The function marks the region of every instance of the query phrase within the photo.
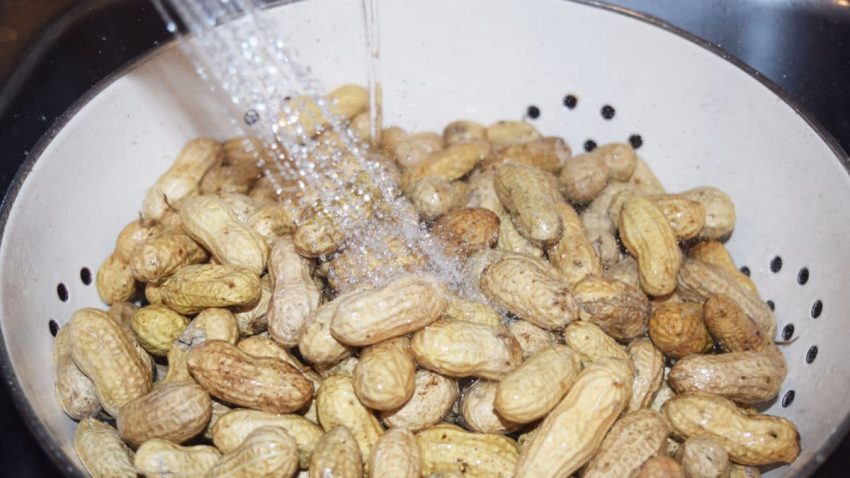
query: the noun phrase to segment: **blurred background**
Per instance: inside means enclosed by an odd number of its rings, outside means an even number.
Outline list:
[[[122,66],[170,39],[161,20],[147,0],[0,0],[0,190],[5,191],[21,163],[58,118],[91,87]],[[783,88],[795,102],[808,112],[836,138],[845,151],[850,151],[850,0],[618,0],[603,2],[656,17],[722,48]],[[0,387],[0,454],[5,458],[3,476],[60,476],[58,472],[33,438],[14,406],[6,387]],[[850,457],[850,439],[845,439],[816,476],[846,476]]]

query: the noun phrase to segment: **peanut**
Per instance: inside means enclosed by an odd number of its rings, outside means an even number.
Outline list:
[[[246,195],[233,192],[221,192],[216,194],[207,196],[208,197],[213,197],[221,201],[239,222],[245,224],[248,219],[257,209],[257,204],[253,199]]]
[[[651,410],[638,410],[625,415],[615,423],[608,434],[602,442],[599,449],[586,467],[582,476],[588,478],[609,477],[613,478],[634,476],[639,472],[643,464],[649,459],[659,454],[663,448],[670,432],[669,427],[658,412]]]
[[[627,349],[635,369],[635,375],[632,387],[632,395],[626,411],[630,412],[649,407],[659,388],[664,377],[664,357],[648,338],[639,338],[630,343]]]
[[[351,378],[341,375],[333,375],[325,379],[318,391],[317,398],[317,412],[320,424],[325,431],[329,432],[339,426],[344,426],[349,430],[357,442],[362,456],[369,457],[372,448],[383,432],[383,428],[373,414],[358,401]]]
[[[425,161],[430,155],[439,151],[445,146],[442,138],[438,134],[430,132],[410,133],[405,132],[399,128],[390,128],[383,131],[381,137],[381,146],[395,161],[399,166],[405,169],[415,169]]]
[[[590,274],[601,274],[602,268],[600,259],[588,238],[581,220],[572,207],[565,203],[558,203],[557,207],[564,227],[562,238],[555,244],[546,249],[547,256],[550,262],[558,272],[563,280],[570,286],[572,286]]]
[[[729,478],[761,478],[761,473],[758,468],[733,464],[731,466]]]
[[[74,362],[72,355],[72,344],[68,326],[60,329],[54,339],[53,352],[55,371],[55,393],[62,408],[72,419],[76,420],[96,416],[102,409],[97,396],[97,390],[93,382],[83,374]]]
[[[402,273],[420,269],[425,263],[425,257],[418,251],[408,246],[402,238],[392,237],[386,241],[385,248],[378,250],[369,249],[362,251],[355,247],[347,248],[337,252],[326,264],[330,264],[327,277],[329,285],[337,291],[346,291],[363,286],[372,282],[375,276],[384,277],[391,277],[397,273]]]
[[[296,229],[296,220],[301,212],[299,208],[290,203],[279,203],[275,202],[266,204],[257,208],[255,212],[247,219],[246,224],[250,228],[256,233],[265,239],[267,245],[271,248],[278,237],[287,234],[292,234]]]
[[[290,347],[298,344],[308,317],[319,306],[321,299],[321,291],[312,280],[313,265],[310,260],[302,257],[296,251],[294,243],[290,236],[282,236],[276,240],[269,258],[269,275],[273,290],[267,318],[269,331],[273,338],[284,345]]]
[[[351,345],[360,346],[373,344],[418,330],[436,320],[442,313],[446,306],[444,287],[433,278],[426,276],[406,275],[380,288],[353,293],[342,300],[334,312],[331,324],[331,333],[338,341]]]
[[[200,182],[200,193],[205,194],[223,192],[229,192],[248,193],[252,187],[261,176],[262,171],[258,165],[259,161],[268,159],[268,153],[261,141],[255,138],[243,137],[235,137],[223,143],[224,157],[221,163],[208,171]]]
[[[566,345],[579,354],[584,365],[586,366],[591,363],[602,359],[606,357],[618,359],[630,365],[631,361],[629,354],[615,341],[609,336],[599,327],[589,322],[583,321],[578,321],[568,325],[564,331],[564,338]]]
[[[465,256],[483,249],[489,248],[495,245],[499,235],[500,218],[494,213],[484,208],[459,208],[451,211],[441,216],[434,226],[433,232],[445,245],[448,252],[455,255]]]
[[[280,478],[291,477],[297,470],[298,466],[297,449],[295,441],[291,435],[281,428],[270,426],[265,426],[253,430],[237,448],[223,455],[219,461],[206,473],[205,478],[235,478],[276,477]]]
[[[561,138],[553,137],[547,137],[520,144],[506,146],[498,150],[493,160],[486,162],[487,166],[509,162],[520,164],[528,164],[546,172],[557,173],[571,156],[571,150]]]
[[[145,219],[160,219],[164,213],[180,200],[197,192],[203,176],[211,169],[220,163],[224,156],[224,151],[221,145],[214,141],[207,139],[196,139],[187,143],[181,151],[170,168],[164,173],[148,191],[142,206],[142,214]]]
[[[182,314],[192,314],[207,308],[239,306],[246,306],[254,303],[260,299],[261,287],[259,278],[250,270],[231,265],[209,265],[192,265],[181,268],[163,283],[160,292],[163,303],[175,311]]]
[[[591,152],[579,155],[565,162],[560,178],[561,188],[568,200],[580,203],[585,203],[594,199],[607,184],[610,180],[623,181],[628,181],[634,172],[637,164],[637,158],[635,152],[628,144],[620,143],[611,143],[597,148]]]
[[[620,236],[625,246],[637,259],[641,285],[646,294],[657,296],[668,295],[676,289],[676,277],[682,262],[682,255],[677,243],[675,234],[660,210],[648,199],[638,196],[633,196],[624,204],[619,223]]]
[[[510,212],[513,223],[519,233],[537,246],[543,247],[555,244],[563,234],[563,224],[557,206],[559,198],[555,178],[549,174],[527,165],[508,163],[497,167],[494,183],[498,196],[504,207]]]
[[[131,340],[106,313],[95,309],[86,308],[75,311],[70,320],[70,338],[72,355],[76,365],[95,385],[98,399],[105,411],[113,416],[117,416],[119,408],[129,401],[147,393],[151,387],[151,370],[149,364],[144,362],[135,349]]]
[[[190,346],[194,346],[209,340],[222,340],[235,345],[239,337],[239,332],[234,315],[229,311],[225,309],[220,309],[212,308],[210,309],[205,309],[194,318],[185,329],[179,338],[180,342]]]
[[[710,438],[723,446],[731,460],[739,464],[757,466],[791,462],[799,455],[800,449],[798,434],[793,424],[784,418],[757,414],[746,414],[737,408],[733,402],[715,395],[697,392],[678,395],[667,401],[662,410],[671,425],[673,433],[681,438],[700,437]]]
[[[436,219],[450,210],[463,200],[467,193],[468,188],[463,181],[450,181],[434,176],[428,176],[418,180],[408,188],[408,196],[419,215],[428,220]]]
[[[124,440],[133,447],[137,447],[149,439],[160,438],[177,443],[181,443],[201,433],[205,428],[210,419],[212,406],[209,395],[200,386],[190,381],[183,381],[164,384],[145,396],[135,398],[121,407],[116,422],[119,433]]]
[[[553,332],[539,327],[530,322],[523,320],[516,320],[508,325],[509,331],[517,340],[523,353],[523,357],[526,359],[538,351],[555,344],[558,340]]]
[[[251,432],[261,427],[270,426],[278,427],[287,431],[295,439],[298,451],[300,467],[306,470],[309,466],[310,458],[317,443],[323,434],[322,428],[298,415],[278,415],[257,410],[235,409],[222,415],[212,429],[212,441],[218,449],[225,453],[231,452],[239,446]]]
[[[520,121],[500,121],[487,127],[485,133],[486,139],[495,147],[503,147],[521,144],[540,139],[542,137],[535,127],[529,123]]]
[[[257,334],[263,332],[267,327],[267,315],[272,293],[270,280],[267,274],[260,278],[260,296],[256,303],[251,303],[233,308],[237,324],[241,335],[245,336]]]
[[[149,239],[161,233],[163,229],[162,225],[154,221],[149,221],[139,218],[126,225],[120,232],[116,239],[114,253],[121,259],[129,264],[135,248]]]
[[[565,397],[542,422],[531,441],[522,451],[513,476],[517,478],[533,477],[538,478],[569,476],[587,463],[601,444],[605,436],[627,404],[631,392],[632,372],[626,363],[618,359],[603,358],[585,368]]]
[[[489,306],[485,304],[466,300],[454,295],[447,296],[447,306],[442,315],[442,319],[453,320],[461,320],[496,327],[502,326],[502,321],[500,316]]]
[[[701,203],[687,199],[681,195],[667,194],[653,197],[654,204],[661,210],[675,234],[678,240],[685,241],[698,236],[702,230],[705,224],[705,210]]]
[[[320,206],[303,210],[297,222],[298,226],[293,236],[294,245],[298,253],[303,256],[312,258],[324,256],[332,253],[341,247],[344,239],[343,235],[329,214]]]
[[[664,188],[647,163],[641,159],[637,158],[635,169],[631,177],[628,181],[628,185],[638,193],[647,195],[664,194],[665,192]]]
[[[728,195],[716,188],[710,187],[701,187],[682,192],[680,195],[686,199],[699,203],[703,206],[705,213],[705,223],[698,237],[705,239],[720,239],[729,236],[734,228],[736,219],[736,213],[734,204],[731,200]]]
[[[133,453],[121,439],[115,429],[110,426],[91,417],[85,417],[80,422],[74,435],[74,446],[81,461],[88,473],[94,478],[135,478],[137,475],[133,465]]]
[[[284,108],[285,114],[281,114],[278,123],[287,133],[296,137],[304,134],[314,136],[328,129],[334,120],[350,120],[358,114],[368,109],[369,103],[368,92],[360,85],[342,85],[329,93],[323,100],[324,110],[314,98],[304,95],[289,99],[288,106]],[[330,114],[331,118],[326,117],[325,111]]]
[[[480,140],[486,140],[486,129],[478,123],[472,121],[460,120],[448,124],[443,131],[442,138],[446,145],[450,145]]]
[[[629,285],[635,288],[640,288],[640,282],[637,262],[632,256],[626,255],[623,259],[610,267],[605,272],[605,276],[618,281]]]
[[[317,369],[322,377],[326,378],[335,375],[343,375],[353,379],[354,371],[359,360],[358,357],[350,356],[330,366],[317,366]]]
[[[209,254],[191,237],[181,232],[168,231],[148,239],[134,249],[129,259],[130,268],[135,279],[144,282],[158,284],[183,266],[205,262],[209,258]]]
[[[98,270],[96,276],[96,285],[97,291],[102,301],[108,305],[129,300],[133,297],[136,291],[136,283],[130,265],[115,253],[112,253],[101,265]]]
[[[362,404],[374,410],[390,410],[399,408],[410,399],[414,391],[416,366],[410,352],[410,341],[405,337],[399,337],[369,347],[361,352],[359,359],[354,371],[353,380],[354,391]]]
[[[417,362],[424,367],[447,376],[458,377],[474,376],[494,380],[500,379],[518,365],[522,360],[522,352],[516,339],[504,328],[496,328],[464,321],[438,321],[417,332],[411,342],[411,350]]]
[[[648,460],[641,468],[638,478],[685,478],[684,471],[679,463],[667,456],[659,455]]]
[[[495,408],[499,415],[509,420],[521,423],[528,423],[544,416],[556,406],[568,391],[575,381],[582,368],[581,360],[578,355],[565,345],[553,345],[536,353],[507,375],[499,382],[495,398]]]
[[[489,477],[510,478],[519,454],[516,443],[503,435],[472,433],[450,424],[439,424],[419,432],[416,436],[422,459],[422,477],[438,472],[456,471],[469,478],[482,478]]]
[[[192,377],[212,395],[222,400],[241,406],[277,413],[287,413],[303,408],[313,396],[313,384],[294,368],[275,359],[263,358],[258,359],[250,356],[229,343],[218,340],[212,340],[192,348],[186,358],[187,365]]]
[[[480,286],[483,293],[492,301],[519,317],[547,329],[558,329],[576,319],[578,315],[578,307],[575,300],[566,286],[543,261],[517,254],[510,254],[486,267],[480,276]]]
[[[417,181],[430,175],[447,181],[453,181],[461,178],[466,175],[481,161],[491,154],[490,145],[485,141],[471,141],[473,142],[455,144],[433,153],[427,157],[414,169],[408,170],[403,180],[404,184],[412,185]]]
[[[613,199],[620,191],[631,188],[627,183],[612,181],[606,186],[581,214],[582,223],[587,233],[588,239],[596,251],[604,267],[609,267],[620,261],[620,247],[614,235],[616,225],[609,216],[608,211]]]
[[[202,436],[207,440],[212,441],[213,437],[213,428],[221,417],[232,410],[232,408],[217,400],[211,400],[212,407],[211,412],[211,416]]]
[[[394,428],[403,428],[413,431],[417,431],[437,423],[448,414],[458,395],[458,386],[456,382],[439,374],[426,370],[417,370],[415,377],[415,390],[411,398],[400,409],[382,412],[382,417],[387,426]]]
[[[343,426],[338,426],[323,436],[317,444],[312,456],[308,474],[309,478],[323,478],[327,477],[342,478],[359,478],[363,476],[363,461],[356,441],[348,429]]]
[[[461,406],[464,425],[473,432],[503,434],[519,428],[520,424],[504,418],[496,411],[494,404],[497,394],[499,383],[480,380],[464,391]]]
[[[739,271],[729,253],[721,242],[714,240],[700,241],[689,249],[689,257],[698,260],[720,267],[728,271],[738,284],[742,286],[754,295],[759,296],[755,283],[750,278]]]
[[[730,464],[728,454],[720,444],[706,437],[693,437],[686,440],[679,448],[676,454],[676,458],[682,465],[686,476],[690,478],[727,478],[730,473]]]
[[[722,294],[716,294],[708,297],[703,306],[705,324],[709,332],[716,342],[727,352],[736,352],[760,349],[770,345],[769,339],[763,336],[760,329],[744,312],[736,303],[727,296]]]
[[[298,346],[299,351],[306,360],[318,365],[324,365],[336,363],[351,355],[352,349],[336,340],[331,334],[331,321],[339,305],[345,296],[341,296],[320,306],[308,320]]]
[[[240,340],[237,347],[242,351],[257,358],[274,358],[291,366],[306,376],[311,369],[294,356],[286,349],[278,344],[270,338],[262,336],[253,336]]]
[[[625,341],[645,334],[651,309],[646,296],[639,290],[627,284],[600,276],[592,275],[583,279],[573,287],[572,294],[580,308],[580,317],[597,325],[609,335],[618,340]]]
[[[135,311],[131,324],[133,332],[141,345],[151,354],[162,357],[167,356],[172,344],[182,333],[189,323],[188,319],[163,305],[149,305]]]
[[[377,442],[373,448],[368,463],[371,478],[420,478],[422,465],[420,453],[416,438],[411,431],[404,429],[391,429],[386,432]]]
[[[528,255],[541,259],[544,255],[544,250],[531,242],[518,232],[508,212],[503,210],[498,215],[500,222],[499,236],[497,242],[498,249],[505,251]]]
[[[162,439],[151,439],[142,444],[137,451],[134,460],[136,470],[145,476],[151,478],[186,478],[203,475],[221,458],[221,453],[212,446],[199,445],[193,446],[181,446]]]
[[[654,345],[664,354],[674,358],[680,358],[688,355],[702,353],[708,350],[713,344],[703,321],[701,304],[690,302],[666,302],[658,305],[653,312],[649,322],[649,334]]]

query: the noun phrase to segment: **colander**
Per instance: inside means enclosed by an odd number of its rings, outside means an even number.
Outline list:
[[[742,269],[749,272],[775,311],[789,369],[788,378],[768,412],[792,419],[799,429],[803,452],[794,464],[772,470],[768,476],[802,476],[812,473],[848,430],[850,374],[843,356],[850,331],[842,311],[850,308],[850,247],[846,246],[850,232],[848,158],[828,135],[764,78],[709,45],[650,18],[592,3],[557,0],[430,0],[381,0],[382,70],[386,122],[414,130],[440,130],[448,122],[462,117],[486,123],[499,119],[527,119],[546,134],[563,136],[576,152],[610,141],[630,141],[671,191],[712,184],[728,192],[737,204],[738,224],[728,246]],[[47,136],[18,174],[2,206],[3,233],[0,245],[0,322],[3,375],[37,438],[68,475],[85,476],[73,451],[74,423],[61,412],[53,393],[52,335],[78,307],[101,306],[92,282],[93,272],[112,249],[116,235],[137,214],[146,189],[164,171],[185,141],[198,135],[224,139],[235,134],[216,99],[175,44],[167,45],[102,83],[78,103]],[[278,5],[267,11],[326,87],[366,80],[359,2],[349,0],[315,0]]]

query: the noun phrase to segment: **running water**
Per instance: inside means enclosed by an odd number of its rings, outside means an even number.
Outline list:
[[[371,150],[367,143],[358,140],[343,121],[332,114],[319,83],[277,32],[277,26],[263,10],[261,0],[170,0],[170,6],[188,30],[180,43],[202,79],[221,97],[228,112],[227,117],[241,135],[258,139],[262,147],[254,151],[267,179],[282,198],[296,197],[319,218],[332,223],[345,239],[344,248],[349,251],[350,267],[370,271],[367,281],[373,285],[384,283],[405,269],[396,259],[400,244],[424,256],[423,269],[438,276],[453,289],[464,295],[470,294],[459,261],[445,254],[439,243],[419,220],[417,212],[401,192],[397,179],[386,166],[386,160]],[[381,105],[379,73],[379,44],[377,22],[377,0],[362,0],[368,63],[371,137],[378,138],[381,130]],[[175,19],[161,0],[152,0],[171,32],[179,33]],[[320,135],[313,127],[320,124]]]

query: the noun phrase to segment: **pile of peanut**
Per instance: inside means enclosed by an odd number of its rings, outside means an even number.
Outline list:
[[[61,407],[79,423],[74,442],[81,461],[93,477],[360,477],[385,478],[442,477],[756,477],[760,468],[793,462],[800,450],[796,427],[786,419],[759,413],[776,398],[786,374],[785,361],[774,342],[775,320],[750,279],[738,271],[722,242],[734,231],[736,209],[728,196],[712,186],[669,194],[628,144],[609,144],[573,157],[563,139],[543,136],[528,122],[504,121],[488,126],[457,120],[439,134],[388,128],[373,146],[431,231],[460,262],[480,297],[463,297],[421,269],[423,258],[407,244],[394,244],[392,260],[356,261],[333,220],[298,202],[296,188],[279,191],[260,173],[248,139],[190,141],[145,197],[140,218],[127,224],[97,274],[97,290],[109,309],[77,310],[55,338],[56,391]],[[366,92],[358,86],[343,86],[330,94],[332,107],[365,142],[368,120]],[[394,265],[404,272],[380,287],[361,286],[370,270]]]

